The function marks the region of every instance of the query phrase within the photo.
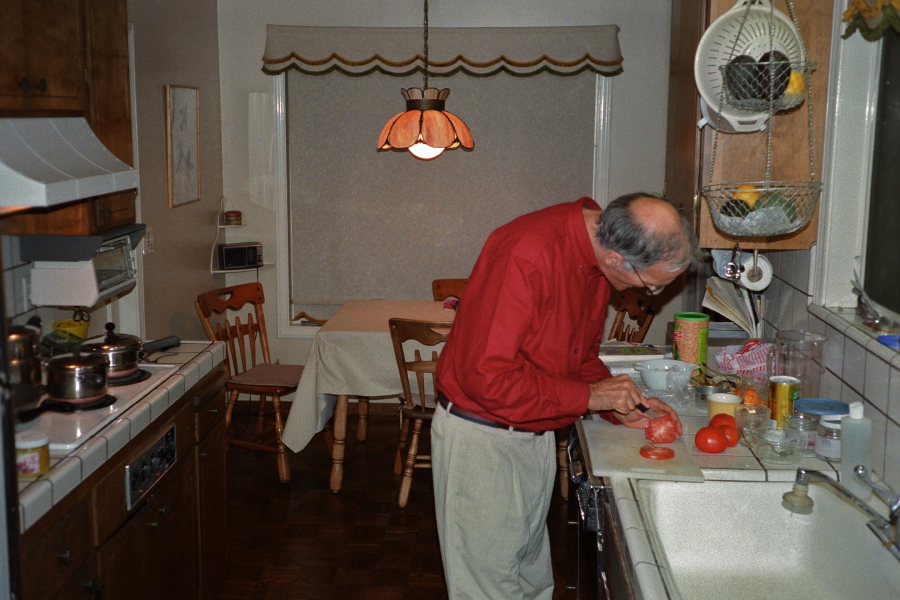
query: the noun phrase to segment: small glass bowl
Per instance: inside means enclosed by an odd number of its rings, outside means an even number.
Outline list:
[[[753,430],[751,436],[751,447],[758,458],[766,465],[790,467],[797,464],[801,457],[801,451],[807,439],[798,431],[792,429],[760,427]]]

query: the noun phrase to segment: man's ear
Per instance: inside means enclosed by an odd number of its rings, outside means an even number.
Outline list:
[[[604,266],[615,268],[623,268],[624,259],[623,259],[622,255],[615,251],[608,251],[603,258]]]

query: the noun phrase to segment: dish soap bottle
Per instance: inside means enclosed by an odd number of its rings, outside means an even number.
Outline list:
[[[853,471],[857,465],[862,465],[871,470],[871,440],[872,426],[871,419],[864,416],[864,406],[862,402],[854,402],[849,405],[849,414],[841,418],[841,428],[842,432],[841,449],[840,481],[845,487],[862,500],[870,499],[872,492],[871,488],[860,480]]]

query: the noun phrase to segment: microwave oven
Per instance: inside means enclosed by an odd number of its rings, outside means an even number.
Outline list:
[[[241,242],[243,243],[218,244],[218,253],[219,267],[222,269],[240,269],[261,267],[263,264],[263,252],[261,244],[257,242]]]

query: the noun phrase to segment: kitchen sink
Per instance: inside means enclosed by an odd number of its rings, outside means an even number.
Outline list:
[[[814,501],[812,515],[795,514],[782,507],[782,495],[791,489],[791,482],[708,481],[703,483],[641,480],[636,482],[637,497],[664,582],[672,597],[687,600],[756,600],[760,598],[800,600],[879,598],[900,598],[900,564],[867,527],[870,517],[826,488],[811,484],[809,494]]]

